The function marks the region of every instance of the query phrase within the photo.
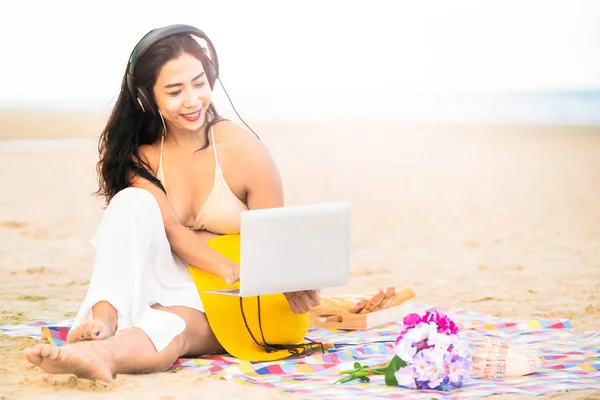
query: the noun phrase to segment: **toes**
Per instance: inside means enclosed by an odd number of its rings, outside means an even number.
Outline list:
[[[40,356],[43,358],[47,358],[52,360],[56,360],[59,358],[60,354],[60,347],[47,344],[49,345],[42,345],[42,347],[40,351]]]
[[[51,354],[52,346],[48,345],[42,345],[40,349],[39,353],[41,357],[46,358],[50,356]]]
[[[107,325],[102,322],[99,322],[99,323],[95,325],[93,329],[90,331],[92,340],[99,340],[107,338],[107,337],[111,336],[111,332]]]
[[[81,340],[90,340],[92,337],[91,333],[93,328],[93,325],[91,324],[86,324],[83,330],[82,337],[84,338]]]
[[[34,348],[26,348],[25,351],[25,356],[28,361],[32,364],[39,366],[41,362],[41,358],[39,354],[39,350],[37,350]]]
[[[39,344],[41,345],[36,345],[30,348],[25,349],[25,355],[27,360],[31,363],[39,366],[42,362],[44,358],[50,358],[56,360],[60,355],[60,347],[44,344]]]
[[[101,321],[96,320],[92,320],[84,323],[70,331],[67,336],[67,342],[72,343],[89,340],[96,340],[103,339],[109,336],[109,331],[106,325]]]
[[[98,325],[99,327],[99,322],[94,320],[89,322],[84,325],[83,330],[82,337],[83,335],[83,340],[91,340],[92,338],[92,333],[97,330]]]
[[[32,355],[36,356],[40,356],[40,352],[42,345],[39,345],[39,344],[32,347],[26,349],[26,353],[27,352]]]
[[[70,330],[67,335],[67,342],[69,343],[73,343],[78,341],[83,340],[82,335],[82,329],[81,331],[82,326],[78,327]]]
[[[56,346],[52,346],[49,351],[49,356],[48,358],[52,360],[58,360],[60,357],[61,348]]]

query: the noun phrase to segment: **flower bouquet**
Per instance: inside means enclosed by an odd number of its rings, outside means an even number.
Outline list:
[[[389,362],[371,367],[362,365],[358,362],[354,364],[354,369],[339,372],[348,375],[335,383],[345,383],[357,379],[364,382],[368,382],[371,375],[385,375],[386,384],[392,386],[400,386],[417,389],[430,389],[448,391],[462,386],[465,377],[472,367],[472,358],[471,351],[468,345],[457,337],[458,328],[447,316],[436,311],[432,312],[427,311],[423,316],[413,313],[406,316],[403,321],[405,327],[395,341],[394,348],[395,355]]]

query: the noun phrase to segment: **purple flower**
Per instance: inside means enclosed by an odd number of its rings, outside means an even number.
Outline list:
[[[456,385],[462,384],[463,379],[471,367],[471,363],[470,358],[461,358],[454,362],[449,365],[448,373],[448,377],[451,382]]]
[[[435,321],[435,315],[429,311],[427,311],[424,316],[423,316],[421,320],[428,323],[432,321]]]
[[[429,345],[427,340],[423,340],[419,342],[414,344],[413,346],[417,346],[416,347],[418,351],[432,347]]]
[[[424,381],[428,380],[428,376],[432,373],[432,366],[429,362],[424,356],[424,352],[420,352],[412,359],[412,366],[414,370],[414,375],[417,380]]]
[[[422,322],[421,318],[418,314],[414,313],[410,313],[412,314],[409,314],[404,317],[403,324],[408,328],[413,327]]]
[[[401,341],[403,337],[403,333],[401,334],[396,338],[395,342],[395,346],[397,346],[400,341]]]
[[[451,319],[450,324],[450,333],[453,334],[457,334],[459,330],[455,323]]]
[[[398,383],[398,385],[413,389],[417,387],[415,381],[413,377],[414,373],[414,369],[410,365],[402,368],[395,372],[395,377]]]
[[[455,323],[446,315],[434,310],[425,312],[422,316],[415,313],[407,314],[403,321],[404,326],[396,341],[394,349],[397,356],[406,362],[406,366],[396,373],[397,382],[402,386],[446,391],[461,387],[466,375],[472,368],[472,358],[469,346],[458,338],[457,334],[459,330]]]
[[[436,315],[435,322],[437,323],[438,327],[438,332],[448,334],[450,330],[450,322],[449,318],[445,315],[441,314],[436,311]]]

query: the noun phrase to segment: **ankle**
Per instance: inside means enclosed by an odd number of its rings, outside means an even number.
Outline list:
[[[105,365],[109,370],[113,379],[116,378],[117,373],[117,369],[116,360],[112,350],[111,346],[107,345],[106,341],[94,341],[90,342],[84,342],[90,345],[93,351],[98,355]]]

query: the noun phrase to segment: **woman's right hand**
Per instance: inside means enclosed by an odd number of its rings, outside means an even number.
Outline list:
[[[230,285],[238,281],[239,281],[239,264],[233,263],[235,262],[230,261],[225,265],[223,267],[223,273],[221,277],[223,278],[226,283],[226,284]]]
[[[229,285],[239,281],[239,264],[232,261],[229,258],[219,255],[220,258],[222,258],[221,262],[219,266],[217,275],[220,277]],[[206,242],[222,235],[203,230],[198,230],[193,232],[197,237]]]

